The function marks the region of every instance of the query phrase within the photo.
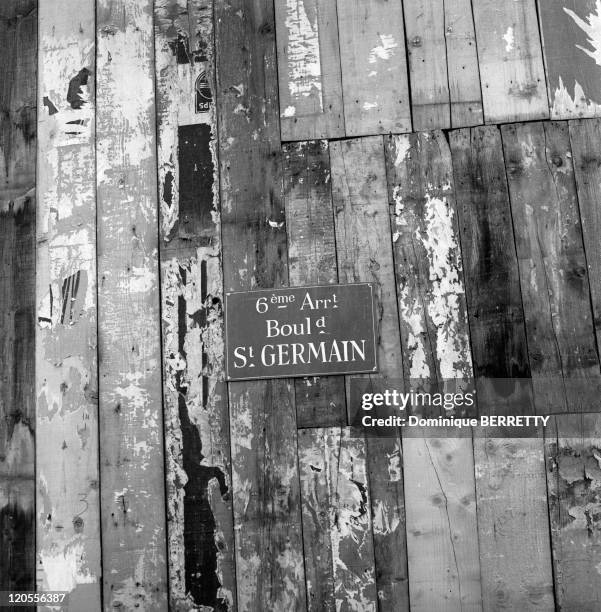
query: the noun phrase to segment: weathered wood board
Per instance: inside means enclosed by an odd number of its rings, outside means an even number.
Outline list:
[[[590,301],[590,293],[567,123],[532,123],[503,126],[502,134],[524,310],[527,340],[537,413],[586,412],[595,408],[601,396],[601,382]]]
[[[35,355],[35,208],[36,103],[37,3],[33,0],[0,4],[0,47],[2,58],[0,65],[0,158],[0,564],[0,591],[19,590],[33,590],[35,585],[35,478],[34,455],[35,405],[34,367]]]
[[[274,2],[277,49],[281,135],[282,141],[307,140],[321,138],[334,138],[344,136],[344,116],[336,2],[331,0],[286,0]]]
[[[140,608],[159,611],[167,608],[167,582],[161,370],[158,251],[157,190],[153,47],[153,2],[128,0],[118,5],[108,0],[97,0],[97,79],[96,83],[98,256],[99,380],[102,550],[105,607]]]
[[[306,429],[299,432],[299,465],[301,484],[304,548],[305,552],[308,610],[323,611],[352,610],[373,611],[377,610],[371,514],[366,459],[367,452],[365,440],[347,427]]]
[[[598,577],[601,563],[601,538],[599,528],[599,489],[601,481],[600,465],[601,423],[598,413],[578,415],[564,415],[553,417],[553,425],[546,429],[547,478],[556,594],[558,608],[567,611],[592,612],[598,609],[601,603],[601,584]]]
[[[463,380],[466,388],[473,376],[459,239],[454,198],[453,171],[449,147],[442,131],[390,137],[386,149],[389,200],[391,208],[397,289],[406,388],[416,389],[421,382]],[[476,515],[473,452],[471,436],[439,439],[424,429],[421,433],[404,431],[403,450],[410,597],[412,610],[481,610],[480,572]]]
[[[223,272],[225,291],[277,287],[288,283],[286,235],[282,177],[282,155],[280,146],[273,3],[267,0],[235,1],[228,3],[217,1],[215,8],[220,177],[222,201]],[[294,390],[289,380],[229,383],[234,523],[235,528],[237,597],[239,610],[303,609],[306,604],[301,525]]]
[[[549,112],[546,89],[546,83],[538,25],[535,0],[479,0],[473,3],[474,18],[477,42],[484,113],[486,123],[497,123],[548,118]]]
[[[234,610],[236,593],[227,390],[224,379],[223,332],[223,281],[221,269],[221,238],[217,149],[216,142],[215,78],[213,27],[213,2],[165,0],[155,3],[158,165],[159,178],[160,242],[165,432],[170,603],[175,610],[197,605],[222,610]]]
[[[565,0],[558,2],[551,0],[538,0],[538,10],[544,54],[551,119],[567,119],[581,117],[595,117],[601,115],[601,55],[599,54],[601,9],[598,2],[594,0]]]
[[[290,285],[303,285],[336,283],[338,279],[336,260],[336,249],[330,175],[330,162],[328,142],[323,140],[289,144],[284,147],[284,184]],[[346,423],[346,409],[344,377],[329,376],[307,378],[295,381],[297,424],[299,428],[342,425]]]
[[[402,2],[382,2],[378,0],[337,0],[340,51],[346,136],[350,137],[374,134],[407,132],[411,130],[411,116],[404,33]]]
[[[374,282],[378,323],[378,362],[380,375],[401,380],[403,375],[396,294],[394,286],[394,269],[387,198],[386,172],[383,141],[379,136],[330,143],[330,150],[339,282]],[[397,433],[393,438],[367,438],[367,459],[372,507],[376,582],[379,610],[408,610],[408,594],[403,489],[400,439]]]
[[[95,3],[91,0],[58,4],[51,1],[39,0],[40,23],[38,60],[37,271],[36,381],[37,385],[36,446],[37,484],[37,588],[41,591],[68,591],[70,610],[101,609],[101,559],[98,442],[98,400],[96,282],[96,194],[94,82],[95,64]]]
[[[480,413],[530,414],[533,408],[530,384],[524,380],[530,373],[525,336],[518,267],[511,224],[510,206],[499,130],[493,126],[451,132],[451,143],[474,369],[477,379],[487,378],[484,385],[477,384]],[[497,610],[500,602],[510,610],[553,610],[553,591],[548,528],[542,437],[507,438],[493,429],[475,428],[474,433],[474,454],[483,605],[484,610]],[[498,395],[495,379],[504,380],[503,398]]]
[[[601,346],[601,245],[599,241],[599,237],[601,230],[601,211],[598,205],[601,197],[601,156],[598,151],[601,141],[601,122],[598,118],[589,120],[577,120],[569,122],[570,139],[572,147],[573,163],[576,177],[578,200],[588,272],[590,286],[593,317],[597,342],[597,347]]]

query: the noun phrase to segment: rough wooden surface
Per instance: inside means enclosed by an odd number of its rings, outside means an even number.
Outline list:
[[[547,118],[549,114],[546,90],[546,83],[538,25],[535,0],[481,0],[473,3],[485,122],[493,123],[530,120]]]
[[[402,6],[400,2],[382,2],[378,0],[337,0],[345,123],[345,129],[347,137],[394,132],[406,132],[411,130],[411,116],[408,83]]]
[[[555,590],[558,608],[567,611],[594,612],[601,604],[601,584],[598,579],[601,560],[601,544],[599,530],[599,491],[601,480],[600,456],[601,442],[601,422],[598,414],[562,415],[553,418],[553,424],[546,429],[547,478],[554,568]]]
[[[167,0],[155,3],[160,241],[165,431],[170,603],[175,610],[183,610],[195,605],[217,610],[235,610],[235,569],[227,390],[224,379],[223,334],[223,281],[221,269],[221,237],[217,149],[216,142],[215,76],[212,2]]]
[[[331,188],[329,147],[327,141],[311,141],[286,145],[284,149],[284,180],[290,285],[303,285],[337,283],[336,250]],[[295,382],[297,424],[299,428],[342,425],[346,423],[346,409],[344,377],[309,377]]]
[[[347,427],[338,428],[302,430],[299,434],[299,466],[301,482],[303,526],[303,536],[305,548],[307,591],[307,609],[317,611],[360,610],[366,612],[377,609],[369,488],[367,474],[365,440]]]
[[[344,119],[336,2],[329,0],[286,0],[274,2],[277,46],[281,131],[282,141],[344,137]]]
[[[590,293],[567,123],[533,123],[503,126],[502,132],[526,326],[528,349],[534,388],[537,413],[590,411],[599,402],[601,383],[590,302]]]
[[[265,0],[227,2],[219,0],[215,6],[220,176],[221,183],[224,284],[226,291],[280,286],[288,281],[285,218],[281,176],[282,165],[279,130],[273,3]],[[236,537],[236,577],[239,610],[260,610],[273,609],[302,610],[306,604],[298,474],[294,388],[288,380],[229,383],[234,521]]]
[[[0,68],[0,202],[0,590],[33,590],[35,583],[35,534],[34,511],[35,485],[34,448],[35,408],[34,366],[35,358],[35,199],[37,9],[35,0],[0,4],[0,48],[2,55]]]
[[[109,0],[97,1],[97,155],[99,370],[102,549],[105,607],[142,608],[148,610],[164,610],[167,605],[167,579],[165,523],[158,254],[157,191],[153,49],[154,45],[152,2],[130,0],[119,5]]]
[[[601,17],[601,9],[597,0],[565,0],[558,2],[551,0],[538,0],[538,9],[541,33],[543,44],[551,118],[558,119],[567,119],[579,117],[593,117],[601,115],[601,68],[599,64],[599,45],[601,38],[598,24]]]
[[[601,212],[598,205],[601,197],[601,156],[599,152],[599,144],[601,140],[601,121],[598,119],[570,121],[569,126],[574,168],[576,177],[578,198],[590,287],[591,300],[597,343],[597,347],[601,347],[601,244],[598,239],[601,231]]]
[[[40,25],[38,110],[37,219],[37,288],[36,367],[37,401],[36,429],[38,437],[36,448],[37,480],[37,590],[64,590],[69,592],[69,610],[101,608],[101,554],[98,451],[98,409],[96,275],[96,176],[94,139],[95,3],[91,1],[62,4],[40,0],[39,5]]]
[[[402,380],[402,365],[394,275],[394,269],[387,199],[386,173],[383,142],[379,136],[331,143],[330,150],[335,218],[338,271],[340,282],[374,282],[378,330],[378,359],[379,371],[382,376]],[[390,438],[367,438],[368,453],[367,458],[372,508],[378,604],[380,610],[408,610],[408,594],[403,489],[400,440],[398,433]]]

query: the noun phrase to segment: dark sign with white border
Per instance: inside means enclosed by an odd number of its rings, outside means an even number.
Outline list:
[[[225,293],[226,346],[226,376],[229,381],[269,378],[368,373],[377,372],[376,349],[376,327],[373,286],[369,283],[359,284],[327,285]]]

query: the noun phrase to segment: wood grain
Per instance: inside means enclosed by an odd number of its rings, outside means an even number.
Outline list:
[[[601,590],[598,576],[601,553],[598,522],[599,512],[599,483],[601,479],[599,460],[601,425],[599,414],[557,415],[545,432],[546,443],[547,477],[556,597],[558,608],[562,610],[592,612],[598,608],[601,601]]]
[[[551,119],[567,119],[581,117],[597,117],[601,115],[601,69],[598,63],[598,53],[599,33],[595,26],[600,18],[598,4],[593,0],[565,0],[559,3],[552,0],[538,0],[538,11],[545,62]]]
[[[406,59],[402,5],[398,2],[382,2],[378,0],[338,0],[337,4],[346,136],[350,137],[374,134],[407,132],[411,130],[411,118]]]
[[[224,371],[223,289],[218,167],[216,137],[215,74],[212,2],[164,0],[155,4],[155,19],[160,238],[165,431],[170,602],[174,610],[203,605],[206,609],[233,610],[236,597],[228,402]]]
[[[37,9],[37,3],[30,0],[0,4],[0,48],[2,55],[0,66],[0,175],[0,365],[0,505],[0,590],[35,590],[35,479],[34,456],[35,404],[35,218],[36,200],[35,196]]]
[[[601,143],[601,122],[597,119],[570,121],[569,125],[570,137],[577,188],[579,207],[590,287],[593,316],[598,351],[601,344],[601,248],[598,237],[601,230],[601,212],[598,205],[601,197],[601,156],[599,152],[599,143]]]
[[[289,144],[284,147],[284,184],[290,285],[303,285],[336,283],[338,279],[336,261],[336,248],[331,189],[329,148],[327,141],[309,141],[300,143]],[[294,380],[298,428],[342,425],[346,423],[346,407],[344,377],[313,377]]]
[[[549,111],[546,92],[546,82],[543,64],[541,44],[538,28],[535,0],[481,0],[473,3],[474,18],[477,41],[484,113],[486,123],[498,123],[549,118]]]
[[[282,141],[305,140],[320,138],[334,138],[344,136],[344,117],[336,3],[328,0],[288,0],[274,3],[275,12],[281,129]]]
[[[370,505],[367,475],[365,440],[350,428],[307,429],[299,431],[299,465],[301,482],[303,534],[307,572],[307,609],[319,611],[354,610],[376,611],[376,582],[375,578]]]
[[[276,287],[288,284],[287,255],[278,105],[273,3],[267,0],[219,2],[215,6],[220,176],[221,183],[224,284],[226,291]],[[234,521],[236,537],[237,598],[239,610],[302,609],[306,606],[305,582],[303,561],[294,392],[293,384],[286,380],[229,383]]]
[[[598,403],[601,390],[599,368],[590,302],[590,293],[567,123],[532,123],[503,126],[502,133],[524,309],[528,348],[535,395],[537,413],[589,411]]]
[[[153,48],[154,44],[152,2],[127,0],[123,3],[102,0],[97,2],[97,151],[99,374],[102,548],[105,607],[142,608],[148,610],[164,610],[167,606],[167,586],[161,372],[155,117]]]
[[[406,388],[422,390],[421,385],[438,382],[437,389],[445,390],[452,385],[467,392],[473,375],[455,203],[452,162],[448,144],[441,131],[390,137],[386,144],[388,188],[394,234],[393,239],[402,346]],[[480,572],[476,515],[473,452],[471,435],[451,438],[437,438],[433,432],[425,430],[403,431],[403,452],[410,598],[412,610],[481,610]],[[455,414],[461,416],[475,414],[468,409]],[[451,415],[442,408],[441,416]]]
[[[96,229],[95,104],[94,78],[95,66],[95,3],[91,1],[59,4],[42,0],[39,4],[40,31],[38,108],[37,221],[37,291],[38,323],[36,327],[37,442],[36,449],[37,481],[37,589],[43,591],[63,590],[69,592],[68,610],[101,609],[101,556],[98,449],[98,425]]]
[[[380,375],[402,382],[402,364],[397,305],[394,284],[394,269],[387,199],[386,171],[382,138],[372,137],[332,142],[330,148],[338,266],[340,282],[374,282],[377,319],[378,362]],[[369,483],[372,507],[376,580],[379,610],[408,610],[408,592],[401,448],[399,436],[397,432],[392,438],[367,438]],[[353,423],[353,414],[348,421]]]

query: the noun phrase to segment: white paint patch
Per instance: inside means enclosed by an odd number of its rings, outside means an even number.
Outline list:
[[[362,106],[363,110],[368,111],[374,108],[377,108],[379,103],[366,101]]]
[[[565,86],[560,75],[559,80],[559,86],[555,89],[553,103],[552,114],[553,118],[584,117],[592,117],[601,115],[601,105],[587,98],[581,85],[576,80],[575,85],[573,98]]]
[[[595,8],[594,12],[592,12],[584,19],[579,16],[572,10],[564,7],[564,12],[570,16],[574,21],[588,37],[588,42],[592,49],[587,49],[579,44],[575,46],[594,59],[597,64],[601,66],[601,0],[596,0]]]
[[[394,137],[394,147],[396,153],[394,163],[396,167],[400,167],[403,162],[407,160],[408,156],[411,146],[410,139],[408,135],[399,135]],[[399,190],[398,186],[396,189]]]
[[[511,26],[509,26],[506,31],[506,32],[502,37],[506,44],[505,48],[506,52],[511,52],[514,48],[514,28]]]
[[[379,60],[389,60],[394,54],[394,49],[398,47],[398,44],[392,35],[382,34],[378,34],[380,41],[378,45],[374,46],[370,52],[368,59],[369,63],[375,63]]]
[[[321,75],[321,64],[316,6],[309,14],[306,8],[307,0],[286,0],[287,14],[285,23],[288,35],[288,65],[289,91],[292,99],[313,96],[317,98],[320,110],[323,110],[323,101]]]
[[[287,118],[294,117],[296,113],[296,108],[290,105],[285,108],[285,109],[281,116]]]
[[[45,574],[45,579],[44,590],[55,591],[62,591],[71,592],[78,584],[93,583],[97,582],[97,578],[91,574],[86,567],[86,563],[84,547],[82,542],[76,540],[70,544],[66,545],[62,550],[51,551],[45,550],[40,550],[40,556]]]

